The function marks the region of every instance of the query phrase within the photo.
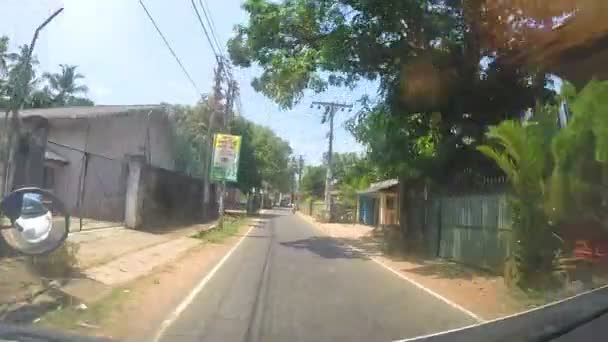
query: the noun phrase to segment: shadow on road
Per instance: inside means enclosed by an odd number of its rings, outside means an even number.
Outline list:
[[[286,242],[279,243],[283,246],[291,248],[308,250],[324,258],[333,259],[369,259],[368,255],[361,251],[352,249],[351,247],[339,240],[333,239],[335,238],[314,236],[314,237]]]

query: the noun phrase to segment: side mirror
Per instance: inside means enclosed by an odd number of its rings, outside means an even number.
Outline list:
[[[64,205],[59,199],[49,192],[38,188],[23,188],[15,191],[6,196],[0,204],[0,210],[4,216],[0,218],[0,234],[9,246],[22,254],[31,255],[39,255],[52,252],[64,243],[68,235],[70,219]]]

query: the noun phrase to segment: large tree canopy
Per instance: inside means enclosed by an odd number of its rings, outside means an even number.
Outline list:
[[[269,183],[275,190],[285,193],[289,192],[292,186],[293,180],[293,174],[290,165],[290,158],[292,150],[288,143],[279,137],[269,128],[250,123],[252,140],[252,145],[255,158],[261,179]]]
[[[301,190],[307,197],[323,198],[325,189],[326,166],[307,166],[304,171],[302,179]]]
[[[329,86],[353,86],[361,79],[375,80],[379,85],[378,98],[366,102],[358,116],[351,124],[351,129],[378,162],[387,162],[386,167],[390,172],[415,176],[457,160],[463,162],[475,157],[468,156],[477,152],[467,146],[480,141],[487,126],[520,115],[526,109],[534,106],[536,100],[545,98],[551,94],[546,88],[547,78],[544,71],[515,64],[512,57],[532,31],[543,31],[538,22],[530,19],[529,15],[538,15],[541,23],[564,11],[552,13],[521,12],[517,2],[503,8],[484,1],[426,0],[378,1],[356,0],[288,0],[280,2],[265,0],[247,0],[243,6],[250,15],[248,24],[239,26],[228,46],[233,63],[245,67],[256,64],[262,67],[262,74],[253,81],[254,88],[288,109],[299,101],[307,90],[322,92]]]

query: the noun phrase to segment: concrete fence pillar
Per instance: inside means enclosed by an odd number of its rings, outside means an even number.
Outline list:
[[[43,181],[45,154],[47,142],[49,125],[47,119],[40,117],[27,117],[22,122],[21,138],[18,142],[18,145],[14,147],[17,151],[12,165],[9,165],[10,171],[9,177],[10,181],[8,183],[10,190],[22,187],[30,186],[43,187]]]
[[[144,184],[143,179],[143,167],[144,163],[140,158],[134,157],[130,157],[128,160],[128,171],[125,204],[125,225],[129,228],[139,228],[143,222],[143,201],[144,193],[143,188]]]

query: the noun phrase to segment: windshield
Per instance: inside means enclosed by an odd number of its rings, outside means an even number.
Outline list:
[[[23,195],[21,214],[21,216],[26,217],[35,217],[40,216],[45,214],[49,211],[42,202],[43,199],[41,194],[35,194],[27,193]]]
[[[34,191],[23,196],[19,217],[7,211],[11,203],[5,202],[0,235],[0,340],[20,337],[2,336],[4,325],[54,334],[158,341],[193,340],[391,341],[430,337],[470,340],[527,340],[556,338],[608,309],[603,288],[608,282],[608,77],[607,67],[608,7],[600,0],[535,1],[445,0],[105,0],[0,1],[0,177],[1,197],[20,187],[37,187],[52,195],[52,205]],[[31,252],[25,257],[9,247],[1,236],[27,236]],[[36,244],[69,229],[68,238],[54,236],[58,249],[40,256]]]

